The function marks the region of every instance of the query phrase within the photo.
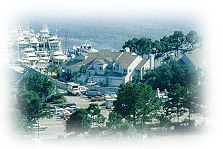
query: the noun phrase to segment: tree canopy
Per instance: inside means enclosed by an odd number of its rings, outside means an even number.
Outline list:
[[[198,33],[194,31],[190,31],[186,34],[185,34],[181,31],[174,31],[171,35],[167,35],[163,37],[158,40],[153,41],[149,38],[144,37],[137,39],[139,38],[128,39],[130,40],[126,41],[122,47],[124,49],[127,47],[129,47],[131,52],[135,52],[140,55],[153,53],[154,54],[158,57],[162,56],[164,53],[173,52],[177,55],[179,54],[179,51],[183,53],[193,50],[201,46],[202,45],[202,41],[201,37]]]
[[[152,112],[158,107],[159,101],[156,97],[156,95],[151,86],[147,84],[140,84],[140,85],[132,83],[133,82],[129,82],[124,85],[121,86],[118,95],[117,99],[114,103],[114,111],[121,115],[121,116],[134,125],[142,123],[145,123],[147,118],[148,118],[148,115]]]
[[[184,65],[182,65],[172,62],[174,63],[170,63],[170,65],[166,64],[164,64],[160,66],[153,70],[148,71],[143,77],[145,81],[153,87],[153,89],[155,89],[160,88],[158,89],[163,90],[165,89],[170,90],[170,89],[174,84],[178,83],[183,86],[186,85],[191,84],[189,83],[196,84],[197,82],[197,72],[191,70],[188,66]]]
[[[54,84],[49,79],[49,78],[39,73],[28,73],[26,74],[25,74],[19,84],[19,90],[23,90],[32,91],[36,92],[39,96],[40,97],[44,99],[47,96],[52,92],[54,88]]]
[[[32,91],[23,90],[19,92],[17,96],[17,103],[16,108],[20,110],[21,111],[21,115],[22,113],[28,121],[28,123],[35,123],[38,118],[49,116],[49,105],[46,105],[48,104],[42,102],[42,100],[36,92]]]
[[[89,130],[91,126],[91,121],[88,115],[88,113],[86,109],[77,109],[75,113],[74,112],[66,122],[66,131],[69,132],[75,132],[77,134],[83,133]]]

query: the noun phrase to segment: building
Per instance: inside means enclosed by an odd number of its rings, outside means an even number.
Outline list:
[[[86,82],[87,81],[94,81],[100,84],[102,84],[110,86],[118,86],[134,79],[133,77],[138,76],[141,80],[144,73],[145,74],[149,69],[153,69],[154,67],[154,56],[150,54],[150,58],[148,59],[143,58],[133,52],[113,52],[110,50],[101,50],[100,52],[96,53],[83,53],[77,56],[66,63],[62,65],[62,66],[67,74],[71,74],[75,72],[79,72],[79,74],[76,80],[82,83]]]
[[[203,69],[207,67],[207,60],[205,56],[206,50],[204,49],[196,49],[192,51],[183,55],[182,58],[181,58],[177,61],[181,64],[187,65],[189,67],[193,70]]]
[[[192,51],[183,55],[178,61],[181,65],[182,64],[186,65],[194,71],[197,71],[199,75],[198,81],[198,85],[200,85],[205,82],[205,74],[207,74],[208,68],[208,61],[207,54],[206,56],[207,50],[205,49],[196,49]]]

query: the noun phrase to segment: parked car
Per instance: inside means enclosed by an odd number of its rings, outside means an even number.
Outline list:
[[[33,124],[33,129],[36,131],[43,131],[49,127],[46,126],[42,126],[39,124]]]
[[[77,83],[69,82],[71,83],[67,83],[67,92],[68,94],[77,95],[81,95],[81,93],[78,87],[79,87],[80,84],[75,84]]]
[[[56,115],[60,115],[64,110],[63,108],[56,108],[56,112],[55,113]]]
[[[117,98],[117,94],[114,92],[109,92],[109,95],[114,98]]]
[[[67,118],[71,115],[73,114],[70,112],[71,111],[65,110],[61,113],[60,112],[60,117],[63,118]]]
[[[84,86],[79,86],[79,88],[78,86],[79,90],[82,94],[86,94],[86,93],[88,90],[88,88]]]
[[[91,86],[92,85],[96,85],[98,83],[93,81],[88,81],[87,85]]]
[[[93,97],[103,97],[103,94],[98,91],[87,91],[86,94],[86,96],[90,99]]]
[[[75,108],[74,107],[76,108],[76,104],[74,103],[68,103],[63,105],[64,108],[69,107]]]

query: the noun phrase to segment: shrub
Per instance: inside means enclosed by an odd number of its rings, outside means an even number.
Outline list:
[[[57,93],[53,95],[46,101],[48,102],[52,102],[53,104],[57,104],[66,102],[66,99],[63,94],[59,93]]]

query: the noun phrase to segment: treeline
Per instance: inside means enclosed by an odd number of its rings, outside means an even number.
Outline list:
[[[126,42],[125,43],[122,47],[124,49],[128,47],[128,49],[129,47],[131,52],[135,52],[140,55],[149,54],[155,54],[157,58],[158,57],[162,56],[165,53],[171,52],[175,52],[176,54],[177,55],[179,51],[183,53],[188,52],[186,51],[191,51],[201,46],[202,44],[202,39],[200,35],[197,32],[193,31],[188,32],[185,36],[182,31],[174,31],[173,34],[169,35],[170,36],[165,36],[159,40],[157,40],[153,41],[149,38],[144,37],[139,39],[136,38],[130,39]]]
[[[114,108],[110,112],[107,120],[103,117],[100,116],[101,114],[97,104],[96,107],[97,114],[93,115],[94,110],[83,109],[77,110],[77,113],[72,115],[66,124],[66,131],[75,134],[73,136],[87,132],[94,136],[104,136],[102,132],[106,132],[108,137],[116,138],[117,136],[122,137],[137,136],[141,134],[147,134],[151,132],[155,129],[159,132],[168,131],[168,132],[176,130],[179,128],[194,128],[196,120],[192,115],[199,113],[205,117],[205,113],[206,111],[204,97],[200,95],[202,94],[203,85],[198,85],[199,76],[196,71],[192,71],[189,67],[174,62],[169,63],[171,64],[164,64],[153,70],[148,72],[144,77],[143,82],[129,82],[124,85],[121,85],[118,91],[117,99],[114,103]],[[166,89],[164,96],[168,96],[168,98],[160,99],[157,93],[157,87],[162,91]],[[80,121],[77,124],[77,119]],[[91,111],[91,114],[88,112]]]

